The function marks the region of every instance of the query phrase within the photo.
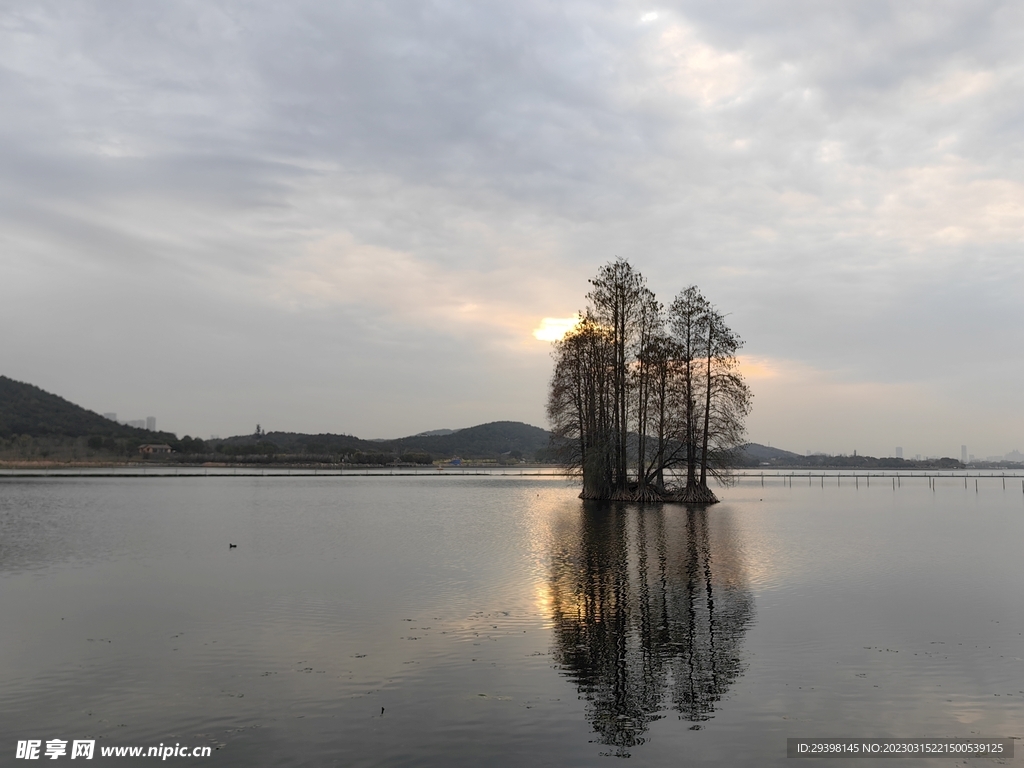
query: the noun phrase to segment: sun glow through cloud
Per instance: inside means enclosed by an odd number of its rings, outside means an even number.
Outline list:
[[[533,332],[533,336],[540,341],[551,342],[559,341],[571,330],[577,326],[580,320],[580,315],[566,318],[555,318],[547,317],[542,319],[540,325]]]
[[[1024,234],[1024,122],[1013,119],[1024,95],[1023,3],[847,3],[845,13],[820,4],[747,3],[742,14],[721,13],[715,3],[563,4],[528,2],[502,5],[454,1],[401,19],[381,3],[147,4],[147,13],[125,15],[113,3],[7,3],[0,29],[3,117],[4,184],[19,194],[0,198],[0,327],[20,327],[0,340],[3,373],[97,410],[152,412],[172,432],[239,434],[254,415],[290,431],[385,435],[509,419],[544,425],[552,342],[565,337],[600,265],[628,256],[663,302],[690,281],[714,300],[747,343],[739,368],[755,393],[749,438],[792,449],[889,453],[896,445],[927,455],[1006,455],[1024,436],[1019,390],[1024,373],[1019,316]],[[199,334],[184,334],[167,317],[125,328],[122,315],[184,305]],[[67,318],[124,343],[104,346],[87,366]],[[451,397],[452,380],[484,397]],[[178,372],[191,366],[205,372],[183,386]],[[132,44],[109,46],[112,28]],[[111,385],[110,370],[134,372]]]

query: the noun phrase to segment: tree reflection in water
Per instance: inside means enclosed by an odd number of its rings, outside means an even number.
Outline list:
[[[743,636],[753,617],[754,603],[726,516],[706,509],[648,505],[642,506],[585,502],[578,514],[564,520],[555,533],[551,587],[551,601],[556,637],[555,655],[564,673],[573,679],[588,704],[587,716],[602,743],[616,748],[617,755],[627,756],[631,748],[642,743],[649,724],[671,708],[694,729],[712,716],[718,703],[744,669],[740,654]]]

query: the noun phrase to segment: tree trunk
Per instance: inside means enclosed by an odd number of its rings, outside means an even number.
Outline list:
[[[701,488],[707,488],[708,449],[710,429],[710,417],[712,398],[712,365],[713,339],[716,329],[716,319],[713,313],[709,313],[708,324],[708,339],[706,351],[706,395],[702,441],[700,484]]]

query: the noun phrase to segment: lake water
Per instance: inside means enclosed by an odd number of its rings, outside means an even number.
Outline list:
[[[170,758],[173,764],[216,766],[344,766],[611,765],[629,755],[631,765],[786,765],[786,737],[1023,737],[1024,728],[1024,497],[1019,478],[970,480],[914,478],[826,481],[745,478],[709,510],[584,504],[565,480],[548,477],[303,477],[2,478],[0,488],[0,753],[10,765],[19,739],[96,739],[96,764],[124,765],[145,760],[99,757],[99,746],[210,745],[210,758]],[[952,764],[957,761],[905,759],[898,765]]]

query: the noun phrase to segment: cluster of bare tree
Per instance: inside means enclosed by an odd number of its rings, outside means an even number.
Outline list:
[[[548,414],[564,464],[582,475],[582,498],[645,501],[673,500],[691,503],[713,503],[718,500],[708,486],[708,477],[725,480],[743,439],[745,417],[750,411],[751,394],[738,369],[736,353],[743,342],[726,324],[723,315],[692,285],[681,292],[666,310],[658,301],[641,274],[621,258],[604,266],[591,282],[588,307],[577,326],[554,345],[555,367],[549,394]]]

